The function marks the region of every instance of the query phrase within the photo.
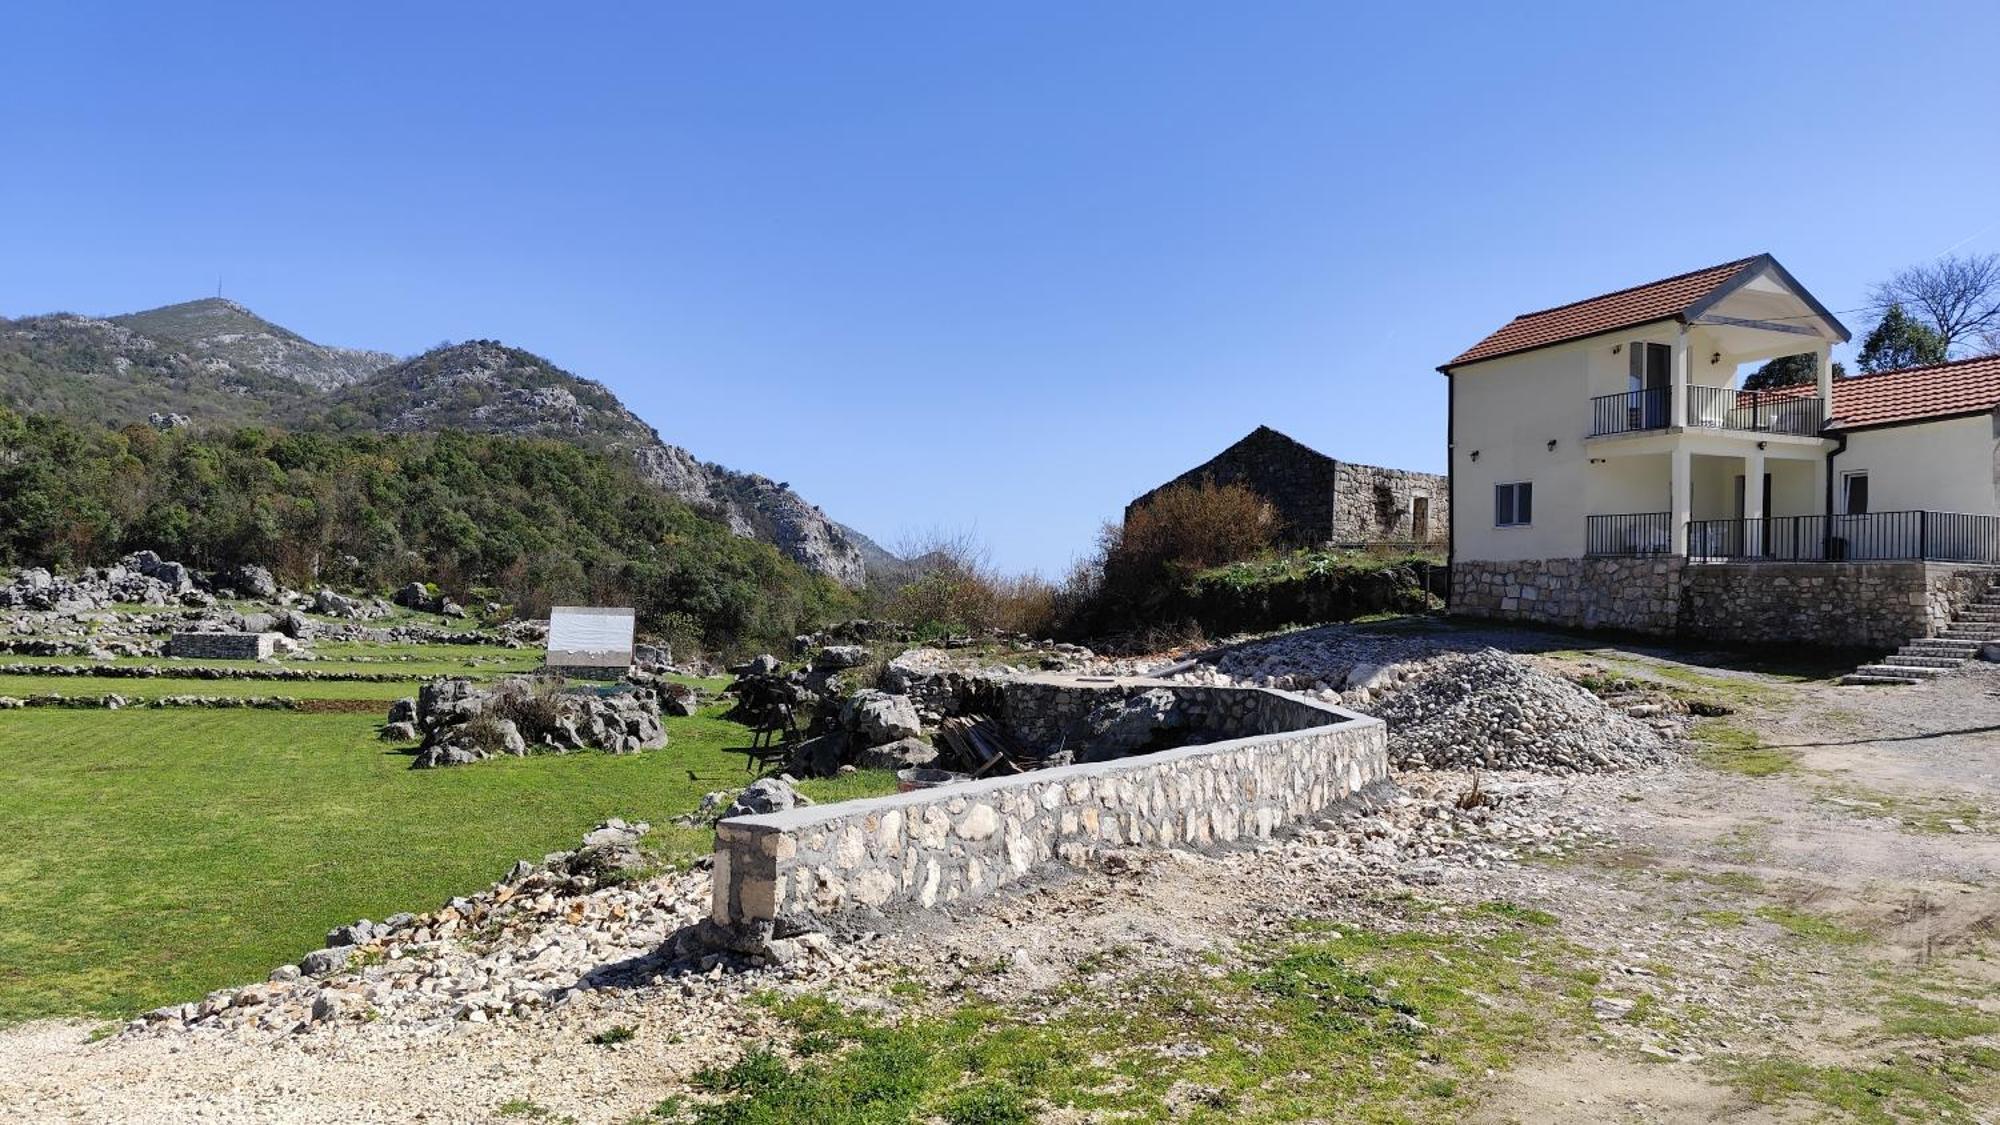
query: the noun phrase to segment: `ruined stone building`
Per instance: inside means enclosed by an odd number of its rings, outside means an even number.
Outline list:
[[[1381,543],[1415,543],[1443,545],[1450,525],[1450,497],[1446,476],[1337,461],[1269,427],[1261,426],[1217,455],[1134,500],[1126,507],[1126,516],[1166,489],[1209,481],[1218,485],[1241,484],[1266,499],[1279,515],[1281,542],[1300,547],[1351,546]]]

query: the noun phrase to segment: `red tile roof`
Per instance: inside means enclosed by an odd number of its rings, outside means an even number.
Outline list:
[[[1550,346],[1607,332],[1662,320],[1681,314],[1713,293],[1748,268],[1767,259],[1769,255],[1756,255],[1549,309],[1522,314],[1446,364],[1446,368]]]
[[[1846,377],[1833,381],[1832,428],[1848,430],[1882,424],[1983,413],[2000,407],[2000,355],[1989,355],[1937,365]]]

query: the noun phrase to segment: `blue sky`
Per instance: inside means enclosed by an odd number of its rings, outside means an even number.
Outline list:
[[[64,309],[106,315],[224,292],[318,341],[412,353],[444,339],[500,337],[609,385],[664,435],[706,458],[777,477],[887,545],[928,528],[975,529],[1004,567],[1058,572],[1129,499],[1265,422],[1342,459],[1443,470],[1444,385],[1432,368],[1515,313],[1758,251],[1770,250],[1835,311],[1858,307],[1869,282],[1944,250],[2000,251],[2000,6],[1986,4],[1386,5],[1363,12],[1332,4],[680,5],[76,5],[24,5],[0,37],[8,164],[0,178],[0,316]]]

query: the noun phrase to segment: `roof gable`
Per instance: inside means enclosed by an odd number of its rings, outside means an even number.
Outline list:
[[[1844,340],[1847,331],[1768,254],[1759,254],[1555,307],[1519,315],[1440,368],[1442,372],[1463,365],[1549,347],[1606,333],[1672,319],[1691,320],[1747,284],[1765,277],[1792,291]]]

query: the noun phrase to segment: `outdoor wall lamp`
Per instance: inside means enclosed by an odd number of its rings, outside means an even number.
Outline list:
[[[1721,357],[1721,353],[1717,351],[1712,353],[1711,358],[1711,365],[1715,365],[1719,364]]]
[[[1767,448],[1767,444],[1764,440],[1757,442],[1757,449],[1761,451],[1765,450]]]
[[[1481,451],[1475,450],[1470,452],[1470,460],[1476,462],[1479,458]]]
[[[1557,445],[1557,440],[1551,439],[1546,443],[1547,451],[1554,451]]]

